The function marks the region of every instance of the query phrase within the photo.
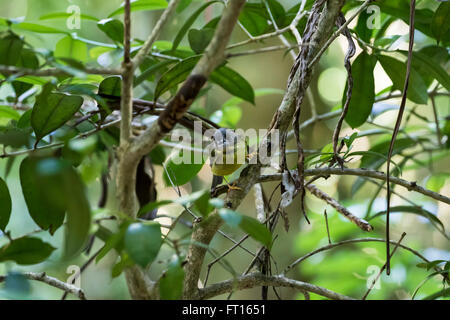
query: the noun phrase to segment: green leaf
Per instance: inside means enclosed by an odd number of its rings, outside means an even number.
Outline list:
[[[393,83],[393,87],[398,90],[403,90],[404,83],[405,79],[406,68],[406,64],[400,61],[388,56],[382,55],[378,55],[377,58],[380,63],[387,74],[390,78]],[[426,104],[428,100],[427,86],[424,81],[416,70],[412,69],[411,70],[409,85],[407,94],[407,98],[412,101],[419,104]]]
[[[239,17],[239,21],[249,33],[253,36],[257,36],[265,33],[269,26],[267,19],[266,12],[264,6],[259,4],[246,3],[246,4],[241,12]]]
[[[54,12],[56,13],[52,13],[44,15],[40,17],[39,16],[39,20],[43,20],[62,19],[66,19],[74,15],[72,14],[74,13],[58,12]],[[100,20],[96,18],[96,17],[84,14],[80,14],[80,18],[83,19],[88,20],[97,21]]]
[[[219,214],[226,223],[232,227],[239,227],[250,236],[264,245],[270,249],[272,242],[272,236],[270,232],[265,225],[262,224],[257,220],[241,214],[229,209],[220,209]]]
[[[435,192],[439,192],[441,188],[445,185],[446,180],[448,177],[448,175],[444,174],[432,174],[428,179],[426,183],[426,188],[430,190]]]
[[[61,93],[49,93],[48,95],[40,96],[35,103],[31,116],[31,123],[38,141],[48,134],[52,132],[60,127],[72,118],[72,117],[79,109],[83,103],[83,99],[81,96],[69,95]]]
[[[100,227],[96,235],[102,232],[107,230],[109,234],[108,238],[103,240],[105,243],[96,258],[97,264],[107,253],[113,249],[116,249],[116,252],[120,254],[124,247],[124,241],[125,233],[130,223],[129,222],[125,222],[121,224],[119,230],[115,233],[111,233],[108,229],[104,230],[100,229],[105,227]]]
[[[38,238],[30,237],[20,237],[22,238],[15,239],[9,243],[0,248],[0,262],[9,261],[14,261],[18,264],[23,265],[27,265],[36,264],[46,260],[55,249],[54,247]]]
[[[240,107],[239,106],[231,105],[225,105],[223,106],[222,106],[221,110],[216,111],[211,117],[211,119],[215,119],[213,121],[217,123],[221,126],[232,128],[235,128],[237,124],[240,120],[242,115],[242,111]]]
[[[166,169],[163,174],[163,180],[167,186],[171,186],[172,184],[176,186],[180,186],[185,184],[191,180],[196,176],[203,166],[204,162],[203,155],[199,153],[198,157],[201,157],[200,163],[195,163],[195,156],[194,152],[183,150],[181,150],[177,153],[173,153],[166,161],[164,165],[165,169]],[[180,161],[184,159],[187,161]]]
[[[110,18],[108,19],[104,19],[98,22],[97,24],[98,28],[104,32],[108,37],[114,41],[121,43],[123,43],[124,30],[124,26],[122,22],[119,20]]]
[[[417,206],[395,206],[390,208],[390,213],[410,213],[418,215],[423,217],[430,221],[431,224],[435,227],[445,236],[445,229],[444,225],[435,215],[430,212],[429,211]],[[380,211],[374,215],[369,218],[369,220],[371,220],[375,218],[386,214],[386,211]]]
[[[376,60],[373,56],[369,55],[364,51],[362,51],[355,60],[352,65],[352,75],[354,80],[353,85],[352,95],[345,120],[352,128],[358,127],[365,123],[372,110],[375,99],[375,95],[374,68],[376,64]],[[342,103],[344,105],[346,99],[347,85],[346,85],[343,96]]]
[[[69,32],[59,29],[38,24],[25,22],[21,22],[23,23],[13,24],[14,28],[20,29],[22,30],[29,31],[37,33],[59,34],[65,34],[69,35]]]
[[[160,298],[163,300],[177,300],[181,299],[183,290],[183,283],[185,274],[179,257],[175,256],[171,261],[167,270],[162,276],[159,283]]]
[[[448,90],[450,91],[450,75],[440,66],[440,62],[432,57],[429,56],[423,52],[419,51],[413,51],[413,63],[414,69],[418,69],[418,65],[421,65],[428,73],[431,76],[444,86]]]
[[[164,162],[166,158],[166,155],[163,147],[159,145],[158,145],[150,152],[149,156],[152,164],[157,165],[162,165]]]
[[[157,84],[155,90],[155,100],[159,98],[163,93],[169,90],[185,80],[188,76],[199,60],[201,56],[192,56],[181,61],[162,75]]]
[[[436,39],[438,44],[442,41],[446,42],[450,41],[450,26],[449,22],[450,18],[450,2],[447,1],[440,4],[440,5],[435,12],[432,19],[431,26],[431,32]]]
[[[403,20],[407,24],[409,24],[410,0],[377,0],[376,5],[380,8],[382,12]],[[429,36],[433,36],[430,29],[431,20],[432,22],[433,12],[429,9],[415,9],[415,28],[420,31]]]
[[[136,0],[131,2],[130,9],[131,12],[140,11],[149,11],[165,9],[167,6],[167,2],[164,0]],[[108,17],[109,18],[116,15],[123,14],[124,12],[124,4],[122,3],[121,7],[118,9],[112,12]]]
[[[254,104],[255,94],[253,89],[249,82],[238,73],[230,68],[223,66],[215,70],[210,76],[210,80],[218,85],[231,94],[251,103]]]
[[[204,29],[197,30],[199,29],[193,29],[189,30],[188,34],[188,38],[190,46],[195,53],[199,54],[203,52],[206,48],[210,42],[213,37],[215,30],[211,28],[204,28]]]
[[[160,224],[155,222],[151,222],[149,223],[134,223],[129,226],[125,234],[124,242],[126,251],[134,262],[144,268],[154,261],[159,252],[162,242]]]
[[[18,121],[21,116],[17,111],[8,106],[6,106],[0,105],[0,119],[10,119]]]
[[[186,21],[180,29],[177,34],[173,42],[172,49],[170,50],[174,51],[176,50],[184,36],[186,34],[197,18],[207,7],[215,3],[219,3],[222,1],[211,1],[204,4],[193,13]]]
[[[120,97],[121,95],[121,86],[122,80],[120,76],[111,76],[106,78],[101,82],[99,86],[98,95],[103,96]]]
[[[153,64],[149,67],[143,71],[135,79],[133,84],[135,87],[139,85],[146,80],[152,81],[150,80],[152,80],[151,76],[157,72],[161,70],[164,70],[166,66],[168,66],[174,63],[174,61],[170,60],[166,60],[168,61],[163,61]]]
[[[24,44],[24,42],[20,37],[15,34],[11,32],[5,32],[0,34],[0,65],[6,65],[15,66],[19,60],[21,56],[22,49]]]
[[[373,32],[373,30],[368,28],[367,24],[367,20],[371,15],[372,17],[372,13],[369,14],[368,10],[363,10],[359,15],[357,24],[355,28],[355,30],[358,35],[364,42],[369,43]]]
[[[65,210],[56,205],[54,202],[48,201],[48,198],[44,194],[45,191],[38,178],[36,167],[39,160],[35,158],[27,157],[22,162],[20,166],[20,181],[24,198],[30,215],[34,222],[43,230],[48,230],[52,234],[62,225],[65,215]]]
[[[75,39],[71,36],[66,36],[57,42],[54,54],[56,58],[69,58],[85,62],[87,59],[87,44],[79,40]]]
[[[11,197],[6,183],[1,177],[0,179],[0,229],[4,232],[10,218],[12,206]]]

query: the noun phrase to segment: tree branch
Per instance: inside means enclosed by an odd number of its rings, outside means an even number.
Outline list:
[[[145,60],[147,55],[150,51],[153,44],[161,33],[162,29],[175,10],[180,1],[181,0],[171,0],[156,24],[153,28],[152,32],[132,61],[134,70]]]
[[[386,174],[380,171],[370,170],[362,168],[358,169],[344,168],[345,169],[337,168],[333,168],[326,167],[322,168],[318,168],[310,169],[305,170],[304,175],[307,176],[314,176],[343,175],[349,175],[365,177],[386,181]],[[411,182],[397,177],[391,176],[390,178],[390,182],[404,187],[410,191],[414,191],[439,201],[450,205],[450,198],[446,196],[432,191],[424,188],[420,186],[415,182]],[[267,175],[261,175],[257,182],[277,181],[282,179],[282,175],[278,173],[277,174]],[[292,174],[296,174],[295,170]]]
[[[4,75],[13,75],[20,74],[21,76],[30,75],[42,77],[53,76],[65,76],[69,74],[62,70],[57,68],[37,69],[33,69],[10,66],[0,65],[0,72]],[[82,71],[88,74],[111,75],[120,75],[122,70],[118,69],[91,68],[86,67],[80,71]]]
[[[33,280],[42,282],[47,284],[51,286],[62,290],[68,293],[70,293],[76,296],[81,300],[87,300],[84,291],[80,288],[76,287],[76,286],[59,280],[53,277],[47,276],[45,272],[36,273],[30,272],[26,272],[21,275],[30,280]],[[7,276],[0,276],[0,282],[4,282]]]
[[[282,275],[266,276],[258,272],[256,273],[252,273],[218,283],[209,286],[199,290],[197,298],[202,299],[208,299],[219,295],[237,290],[247,289],[262,286],[284,287],[288,287],[317,294],[334,300],[354,300],[353,298],[340,294],[319,286],[304,282],[287,278]]]

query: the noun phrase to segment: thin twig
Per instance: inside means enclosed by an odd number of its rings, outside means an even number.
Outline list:
[[[412,0],[410,4],[409,38],[408,60],[407,61],[406,72],[403,90],[402,91],[402,98],[395,126],[390,143],[387,158],[386,180],[387,182],[387,195],[386,199],[387,203],[386,224],[386,260],[387,258],[386,267],[386,272],[388,276],[390,273],[390,258],[389,239],[390,217],[390,200],[391,196],[390,189],[390,164],[394,146],[396,138],[398,134],[406,104],[407,93],[408,91],[411,68],[412,56],[414,41],[414,34],[415,0]]]
[[[375,285],[378,280],[385,269],[387,265],[387,261],[380,270],[378,274],[375,279],[374,278],[368,289],[362,298],[362,300],[365,300]],[[405,231],[401,236],[399,240],[393,250],[391,254],[390,252],[390,257],[392,257],[396,251],[404,237],[406,236],[406,235]]]

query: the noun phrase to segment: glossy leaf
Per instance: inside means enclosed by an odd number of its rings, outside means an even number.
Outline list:
[[[119,20],[110,18],[108,19],[104,19],[98,22],[97,24],[98,28],[104,32],[108,37],[114,41],[121,43],[123,43],[124,27],[123,23]]]
[[[121,95],[121,86],[122,80],[120,76],[111,76],[106,78],[100,83],[98,93],[100,95],[116,97],[120,97]]]
[[[83,62],[87,60],[87,44],[77,39],[75,39],[71,36],[66,36],[57,42],[54,55],[58,58],[67,58],[74,59],[79,61],[83,61]]]
[[[201,157],[200,163],[195,163],[194,159],[195,155],[193,152],[181,150],[177,153],[173,153],[166,161],[164,165],[165,169],[163,175],[163,180],[167,186],[172,186],[172,184],[176,186],[184,185],[191,180],[196,176],[203,166],[204,162],[203,155],[199,154],[198,156]],[[186,158],[186,161],[180,161],[185,158]]]
[[[210,28],[205,28],[200,30],[196,29],[193,29],[189,30],[188,37],[189,43],[191,48],[195,53],[199,54],[203,52],[206,48],[210,42],[213,37],[215,30]]]
[[[44,187],[39,183],[36,167],[39,160],[35,158],[28,157],[23,160],[20,166],[20,181],[24,198],[30,215],[34,222],[43,230],[48,230],[52,234],[62,225],[65,215],[65,210],[61,208],[47,198],[44,194]]]
[[[153,202],[148,203],[142,207],[140,209],[138,213],[138,217],[145,213],[150,212],[162,206],[167,205],[173,203],[173,201],[171,200],[163,200],[159,201]]]
[[[79,96],[63,94],[64,93],[50,93],[50,94],[42,96],[37,100],[33,108],[33,111],[31,115],[31,124],[38,140],[42,139],[43,137],[57,129],[71,119],[73,115],[77,112],[83,103],[83,98]]]
[[[11,198],[8,187],[5,181],[1,178],[0,179],[0,229],[4,232],[7,225],[9,221],[11,214],[12,205]]]
[[[371,113],[375,98],[375,93],[374,68],[377,60],[372,56],[362,51],[352,64],[352,75],[354,80],[352,94],[345,120],[352,128],[358,127],[365,123],[370,114]],[[347,85],[346,85],[342,102],[343,105],[346,99]]]
[[[267,19],[266,12],[264,6],[260,4],[247,3],[241,12],[239,17],[239,21],[249,33],[253,36],[257,36],[262,34],[267,31],[269,25]]]
[[[178,63],[173,67],[166,72],[162,76],[159,80],[155,89],[155,99],[157,99],[165,92],[174,87],[185,80],[188,76],[199,60],[201,56],[194,56],[185,59]]]
[[[155,222],[149,223],[134,223],[129,226],[125,234],[124,242],[126,251],[132,260],[139,265],[144,268],[154,261],[159,252],[161,245],[162,245],[161,230],[160,224]]]
[[[238,73],[230,68],[223,66],[215,70],[210,76],[210,80],[218,85],[231,94],[251,103],[254,104],[255,95],[252,87],[248,81]]]
[[[37,33],[52,34],[65,34],[69,35],[69,32],[64,30],[51,27],[34,23],[25,22],[21,22],[23,23],[14,24],[14,28],[17,28],[22,30],[29,31]]]
[[[18,264],[23,265],[30,265],[39,263],[47,259],[50,255],[55,249],[54,247],[38,238],[30,237],[22,237],[14,240],[0,248],[0,262],[9,261],[14,261]]]
[[[131,2],[130,9],[131,12],[140,11],[149,11],[165,9],[167,6],[167,2],[164,0],[136,0]],[[109,18],[116,15],[123,14],[124,12],[124,4],[122,3],[121,7],[118,9],[112,12],[108,17]]]
[[[427,180],[426,184],[426,188],[432,191],[436,192],[440,192],[441,188],[444,187],[446,180],[448,177],[448,175],[444,174],[433,174],[435,175],[431,175]]]
[[[206,217],[212,209],[212,208],[209,203],[210,197],[210,191],[208,190],[201,190],[196,192],[195,192],[185,196],[179,198],[175,200],[175,203],[178,203],[184,206],[188,206],[193,205],[195,206],[202,216]]]
[[[385,71],[393,82],[393,87],[398,90],[403,90],[404,83],[406,70],[406,64],[402,62],[391,57],[382,55],[378,55],[377,58],[380,63]],[[410,81],[407,95],[408,99],[416,103],[421,104],[426,104],[428,100],[427,87],[424,81],[421,77],[419,73],[413,69],[411,69]]]

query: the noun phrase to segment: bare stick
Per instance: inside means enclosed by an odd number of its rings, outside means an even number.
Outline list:
[[[362,300],[365,300],[375,285],[378,280],[385,269],[387,265],[387,261],[380,270],[378,274],[375,279],[374,279],[370,285],[370,286],[367,291],[362,298]],[[406,236],[406,235],[405,231],[401,236],[395,247],[390,255],[390,257],[392,257],[396,251],[404,237]]]

